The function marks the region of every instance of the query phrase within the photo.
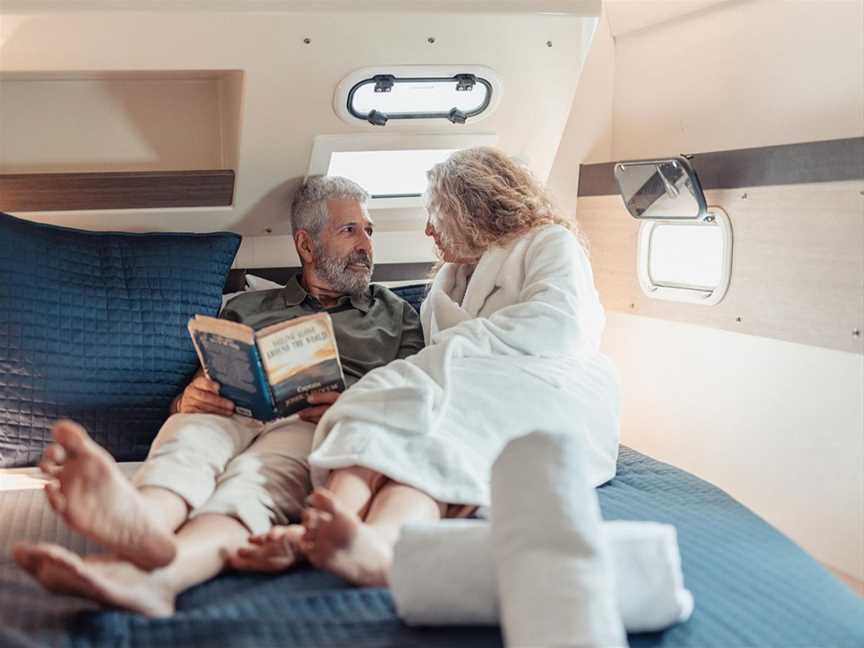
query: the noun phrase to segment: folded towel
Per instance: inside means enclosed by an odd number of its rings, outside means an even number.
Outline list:
[[[416,523],[404,526],[396,546],[390,578],[391,590],[399,616],[410,625],[499,625],[497,585],[488,521],[480,520],[445,520],[433,523]],[[601,523],[602,535],[610,550],[620,616],[627,632],[644,632],[659,631],[690,618],[693,608],[693,596],[684,588],[675,528],[670,525],[648,522],[611,521]]]
[[[583,433],[577,428],[575,433],[534,432],[509,442],[492,467],[490,535],[497,576],[501,623],[507,646],[526,646],[615,647],[628,645],[619,613],[610,555],[601,535],[601,519],[596,494],[589,481]]]

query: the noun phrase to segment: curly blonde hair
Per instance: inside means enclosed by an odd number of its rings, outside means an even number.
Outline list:
[[[584,247],[585,243],[575,219],[567,217],[556,208],[540,184],[528,169],[497,149],[489,147],[476,147],[455,152],[446,160],[428,170],[427,202],[432,223],[442,240],[461,258],[478,259],[486,249],[494,245],[503,246],[532,229],[549,224],[559,224],[571,231]]]

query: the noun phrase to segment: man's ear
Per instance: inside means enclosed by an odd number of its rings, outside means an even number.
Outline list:
[[[303,230],[298,230],[294,235],[295,247],[303,265],[311,264],[314,260],[314,256],[312,246],[312,241],[307,231]]]

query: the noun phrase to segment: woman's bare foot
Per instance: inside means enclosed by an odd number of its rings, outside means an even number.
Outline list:
[[[268,532],[249,537],[250,546],[242,547],[228,556],[228,562],[231,567],[237,570],[250,571],[275,572],[283,571],[295,565],[303,557],[300,548],[301,540],[306,530],[300,525],[294,524],[287,526],[274,526]]]
[[[45,491],[51,506],[64,520],[69,527],[88,536],[143,569],[152,569],[169,564],[175,557],[176,549],[172,530],[167,530],[155,520],[137,491],[121,472],[113,458],[89,437],[83,427],[69,420],[60,420],[53,425],[52,434],[55,442],[45,451],[40,468],[58,481],[46,484]]]
[[[309,498],[310,508],[304,512],[304,526],[306,531],[301,542],[301,547],[308,560],[315,566],[339,575],[355,585],[376,586],[385,586],[392,561],[392,548],[373,528],[363,523],[356,514],[344,508],[331,492],[325,489],[316,489]]]
[[[112,556],[92,556],[84,559],[60,546],[49,544],[20,544],[15,547],[14,553],[16,562],[27,571],[49,591],[80,596],[107,606],[126,609],[152,617],[170,617],[175,609],[175,595],[160,585],[155,572],[144,572],[131,563]]]

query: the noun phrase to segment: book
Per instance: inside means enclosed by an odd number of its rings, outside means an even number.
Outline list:
[[[205,374],[221,386],[220,395],[234,402],[238,414],[265,421],[289,416],[308,406],[307,395],[320,391],[342,391],[346,387],[330,315],[322,312],[277,323],[256,331],[244,324],[198,314],[189,321],[188,328]]]

